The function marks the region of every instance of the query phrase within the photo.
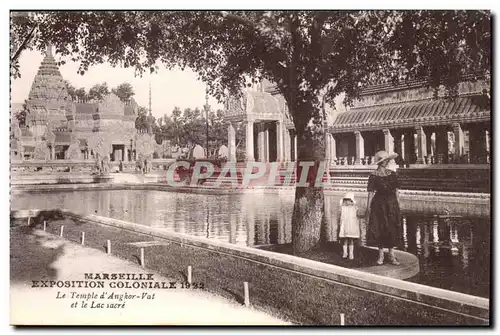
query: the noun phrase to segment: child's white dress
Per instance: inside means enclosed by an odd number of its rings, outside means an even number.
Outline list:
[[[341,206],[340,221],[339,238],[354,238],[352,239],[360,238],[360,229],[358,220],[357,215],[357,207],[354,205],[350,206]]]

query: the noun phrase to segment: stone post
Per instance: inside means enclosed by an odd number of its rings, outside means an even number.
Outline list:
[[[394,151],[394,139],[389,129],[383,129],[384,139],[384,150],[389,153],[393,153]]]
[[[277,121],[276,124],[276,131],[277,151],[277,161],[280,162],[284,161],[284,136],[283,131],[284,125],[282,121]]]
[[[258,134],[258,161],[261,162],[265,162],[265,140],[264,125],[261,121],[257,124]]]
[[[361,164],[361,159],[364,158],[364,140],[362,135],[360,131],[355,131],[354,134],[355,134],[356,154],[355,160],[354,164],[357,165]]]
[[[249,161],[253,161],[255,160],[254,153],[254,135],[253,128],[254,122],[250,120],[249,119],[246,123],[246,137],[245,141],[246,145],[246,160]]]
[[[236,137],[235,128],[233,122],[229,122],[228,129],[228,161],[231,162],[236,162]]]
[[[463,131],[460,124],[459,123],[455,123],[451,126],[453,127],[454,137],[454,145],[455,149],[454,153],[455,157],[455,162],[459,161],[464,152],[464,136]]]
[[[415,128],[417,135],[417,147],[418,153],[417,160],[416,164],[425,164],[425,157],[427,156],[427,152],[426,135],[424,131],[422,126],[416,126]]]

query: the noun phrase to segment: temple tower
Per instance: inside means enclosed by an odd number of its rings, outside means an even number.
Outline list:
[[[68,93],[67,88],[62,77],[52,52],[52,45],[47,45],[46,54],[41,64],[32,84],[27,103],[28,114],[27,117],[27,124],[33,133],[35,140],[42,138],[46,131],[47,123],[52,123],[55,128],[67,125],[68,121],[74,120],[74,106]]]

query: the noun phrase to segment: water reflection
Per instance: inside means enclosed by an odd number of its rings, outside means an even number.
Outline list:
[[[294,195],[231,195],[223,196],[131,190],[125,191],[94,191],[60,192],[36,194],[32,193],[12,197],[12,209],[45,208],[65,208],[82,214],[91,213],[138,223],[171,231],[248,246],[291,243],[292,237],[292,229],[291,225]],[[420,274],[411,280],[425,284],[488,297],[489,291],[490,223],[488,217],[474,217],[470,218],[454,216],[453,210],[447,209],[444,215],[423,210],[417,211],[404,210],[410,205],[403,203],[403,238],[405,250],[419,256],[421,268]],[[325,198],[325,233],[327,241],[337,241],[339,198],[328,194]],[[366,221],[360,216],[361,234],[361,244],[366,243]],[[360,208],[359,212],[363,213],[364,209]]]

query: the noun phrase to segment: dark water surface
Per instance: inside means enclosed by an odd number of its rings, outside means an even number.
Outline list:
[[[12,196],[11,209],[45,209],[64,208],[79,213],[89,213],[138,223],[171,231],[249,246],[291,242],[291,224],[294,196],[271,194],[209,195],[154,191],[129,190],[92,191],[27,193]],[[405,250],[418,256],[420,263],[420,273],[409,281],[484,297],[489,297],[490,273],[490,231],[491,221],[489,216],[468,217],[455,215],[452,207],[443,213],[428,211],[425,206],[411,212],[403,210],[404,217],[403,224]],[[329,239],[333,241],[337,240],[336,231],[339,196],[325,195]],[[365,221],[361,216],[362,235],[360,240],[365,241]],[[407,204],[402,203],[402,208],[408,208]]]

